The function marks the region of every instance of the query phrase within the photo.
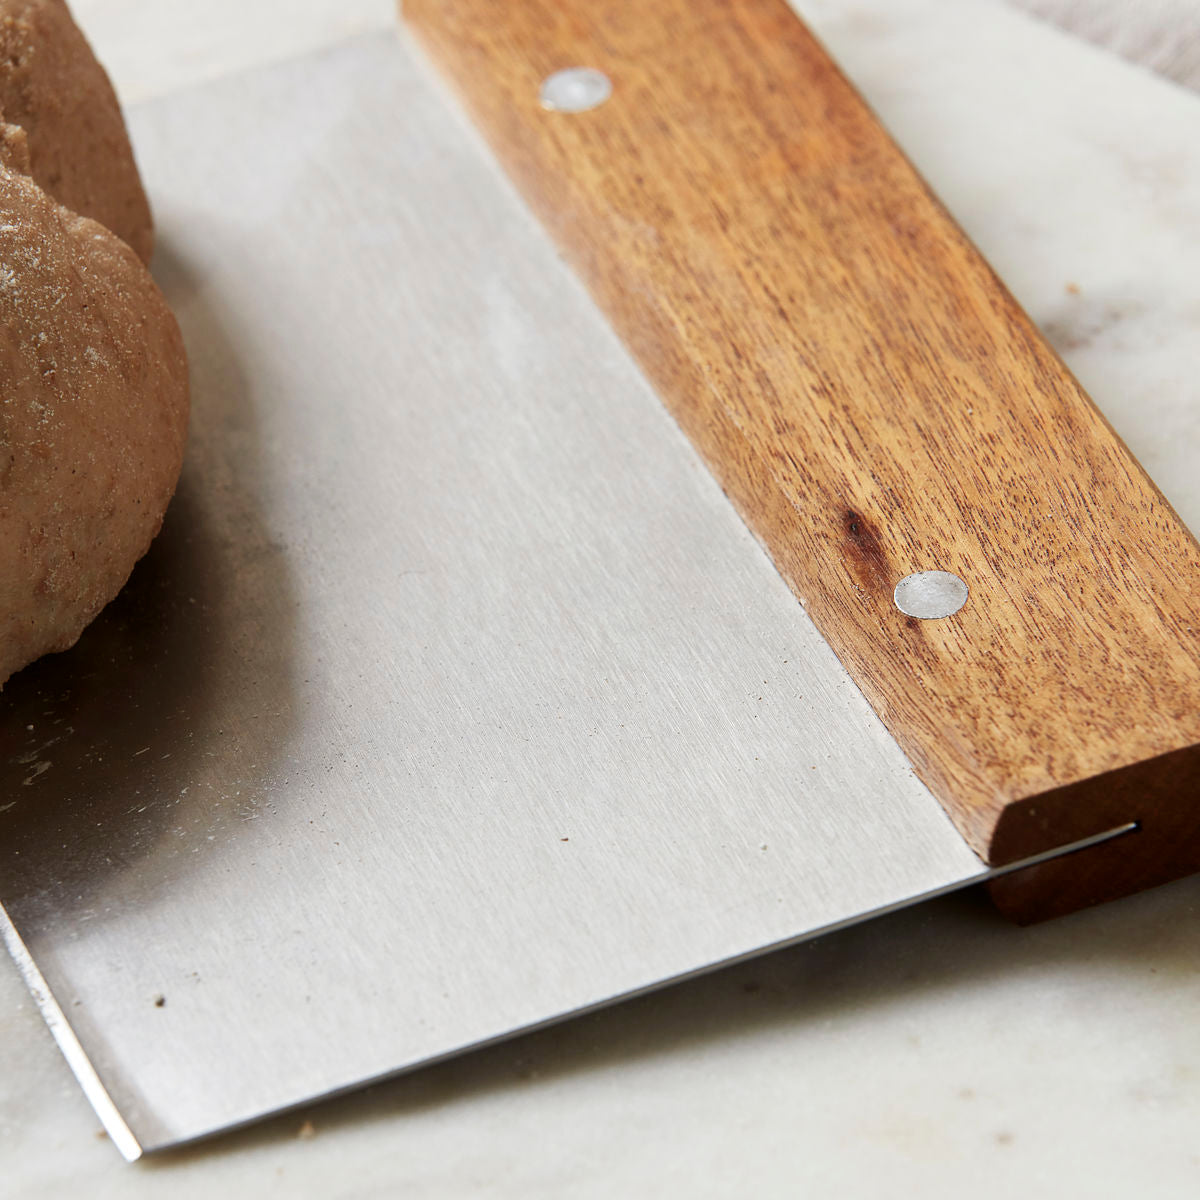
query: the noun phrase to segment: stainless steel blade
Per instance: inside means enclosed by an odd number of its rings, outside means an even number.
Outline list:
[[[476,141],[393,37],[374,37],[317,57],[225,80],[136,110],[132,129],[162,229],[157,271],[186,331],[194,373],[195,419],[186,473],[163,534],[125,592],[72,651],[21,673],[3,692],[0,889],[11,945],[76,1070],[120,1146],[130,1157],[423,1063],[983,877],[985,872],[862,699],[622,349]]]

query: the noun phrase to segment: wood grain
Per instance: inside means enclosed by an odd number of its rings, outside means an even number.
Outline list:
[[[1023,919],[1064,910],[1200,869],[1200,551],[1189,532],[817,42],[781,0],[661,0],[645,5],[609,0],[405,0],[404,18],[445,73],[502,162],[852,676],[971,845],[996,865],[1135,819],[1142,823],[1120,851],[1087,851],[1019,891],[1014,877],[996,891]],[[971,595],[957,616],[932,622],[903,617],[892,601],[897,580],[925,568],[957,572]],[[611,100],[584,114],[545,112],[538,100],[541,79],[571,64],[600,68],[614,81]]]

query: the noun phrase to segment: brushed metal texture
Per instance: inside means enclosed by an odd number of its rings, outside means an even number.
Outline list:
[[[197,1137],[981,878],[985,871],[910,768],[590,303],[480,147],[399,41],[386,35],[156,101],[132,114],[133,132],[161,228],[157,272],[186,332],[194,374],[194,426],[185,475],[162,535],[123,594],[71,650],[14,677],[1,697],[0,892],[15,950],[101,1111],[130,1154]]]

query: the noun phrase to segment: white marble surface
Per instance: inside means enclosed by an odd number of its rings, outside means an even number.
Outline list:
[[[1008,0],[1027,11],[1042,17],[1184,85],[1200,91],[1200,4],[1195,0],[1082,0]]]
[[[949,898],[194,1148],[128,1167],[96,1133],[97,1124],[7,960],[0,963],[0,1197],[262,1197],[963,1196],[1185,1197],[1200,1185],[1200,878],[1028,931],[1007,926],[976,896]],[[1193,360],[1200,320],[1200,99],[984,0],[809,0],[799,5],[1193,526],[1200,529],[1200,382]],[[127,99],[142,97],[391,21],[387,0],[307,0],[306,4],[223,0],[78,0],[77,9]]]

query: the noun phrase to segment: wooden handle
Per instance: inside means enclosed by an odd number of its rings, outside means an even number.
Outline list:
[[[1021,919],[1058,913],[1200,869],[1200,549],[1174,512],[843,76],[782,0],[405,0],[404,15],[429,54],[447,74],[487,139],[846,667],[970,844],[998,866],[1136,820],[1141,832],[1001,882],[998,900]],[[943,620],[907,617],[892,598],[898,580],[929,569],[956,573],[970,588],[965,607]],[[599,69],[612,83],[611,97],[587,112],[548,111],[538,89],[551,73],[576,65]]]

